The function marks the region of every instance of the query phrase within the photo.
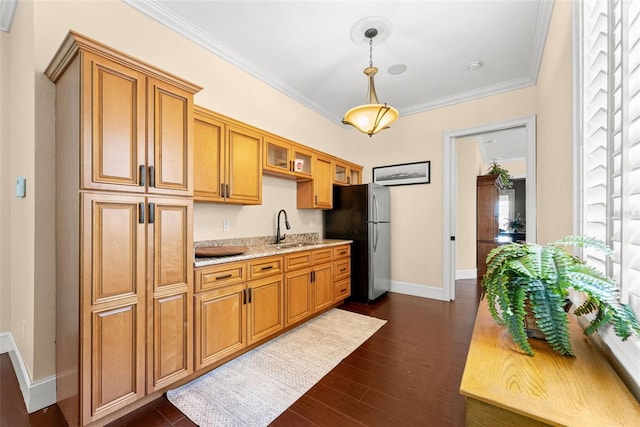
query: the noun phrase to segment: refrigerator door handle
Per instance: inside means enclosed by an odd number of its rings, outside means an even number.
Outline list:
[[[377,199],[376,194],[377,193],[373,192],[374,211],[373,213],[374,215],[373,217],[373,221],[377,223],[378,219],[378,203]]]
[[[376,222],[375,225],[374,232],[375,234],[373,246],[373,252],[375,253],[377,249],[378,240],[379,232],[379,223]]]

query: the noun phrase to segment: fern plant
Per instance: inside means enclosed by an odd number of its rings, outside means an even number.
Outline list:
[[[504,168],[495,161],[490,164],[487,174],[495,174],[499,175],[499,179],[501,184],[503,188],[512,188],[513,184],[511,177],[507,169]]]
[[[619,302],[619,290],[614,281],[566,251],[562,246],[571,245],[593,248],[609,256],[613,254],[603,241],[583,236],[569,236],[555,242],[545,245],[514,243],[500,246],[492,250],[487,256],[487,270],[481,282],[483,298],[487,297],[490,314],[500,324],[506,326],[514,341],[523,351],[532,356],[534,352],[528,340],[524,319],[527,305],[531,308],[539,328],[544,334],[552,349],[565,356],[573,356],[568,327],[569,322],[565,308],[571,288],[586,295],[586,301],[574,310],[574,314],[579,316],[596,313],[584,332],[589,335],[605,324],[611,324],[616,334],[624,341],[633,334],[640,335],[640,327],[638,321],[630,307]]]

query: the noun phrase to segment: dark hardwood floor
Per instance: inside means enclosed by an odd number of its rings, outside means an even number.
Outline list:
[[[479,293],[475,280],[458,280],[456,288],[456,301],[451,303],[392,293],[381,300],[369,305],[347,302],[344,309],[385,319],[389,322],[342,362],[274,421],[272,426],[441,426],[464,426],[464,400],[458,392],[479,300]],[[29,415],[26,411],[8,354],[2,354],[0,358],[0,427],[44,426],[67,426],[56,405]],[[111,424],[112,427],[195,426],[182,413],[162,397]]]

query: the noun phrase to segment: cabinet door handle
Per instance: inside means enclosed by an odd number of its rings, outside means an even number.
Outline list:
[[[149,186],[151,187],[155,187],[155,179],[154,166],[149,166]]]
[[[138,205],[139,211],[139,222],[140,224],[144,224],[145,222],[145,204],[144,202],[140,202]]]
[[[315,271],[311,271],[311,283],[314,283],[315,281]]]
[[[149,203],[149,223],[152,224],[155,222],[155,203]]]
[[[250,288],[246,291],[248,291],[248,302],[251,303],[252,303],[252,288]]]
[[[315,204],[316,206],[318,202],[318,198],[316,194],[315,196]]]
[[[221,183],[220,186],[220,193],[222,198],[226,197],[225,196],[225,187],[223,183]]]
[[[342,268],[341,267],[340,272],[344,272],[347,271],[347,268]]]
[[[347,289],[345,288],[341,290],[340,293],[344,293],[347,292]]]
[[[293,168],[293,161],[290,160],[289,163],[289,170],[291,171],[295,170]]]
[[[230,189],[229,184],[225,184],[225,198],[231,197],[230,196]]]
[[[245,290],[247,289],[243,290],[243,305],[246,305],[247,303],[247,290]]]
[[[228,275],[218,276],[214,279],[216,280],[220,280],[227,279],[232,277],[232,274],[226,274]]]
[[[270,266],[265,266],[261,268],[261,272],[262,271],[268,270],[273,268],[273,265],[268,265]]]
[[[140,165],[139,168],[139,186],[145,186],[145,183],[146,169],[145,165]]]

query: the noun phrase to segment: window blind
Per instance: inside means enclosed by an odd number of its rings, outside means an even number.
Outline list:
[[[583,208],[582,213],[582,233],[607,242],[608,238],[607,218],[608,214],[608,154],[609,100],[608,93],[609,81],[608,64],[609,60],[608,13],[607,2],[597,1],[585,1],[583,5],[583,51],[582,97],[583,101],[582,122],[583,136],[581,175]],[[588,263],[604,272],[608,272],[606,260],[601,254],[595,251],[585,251],[583,255]]]
[[[621,300],[632,305],[636,313],[640,313],[640,0],[618,0],[612,1],[588,0],[582,3],[581,102],[581,223],[582,233],[605,241],[614,251],[614,257],[608,261],[596,252],[585,251],[583,255],[589,264],[612,276],[621,286]]]
[[[624,180],[623,184],[627,189],[623,194],[622,204],[624,208],[622,225],[623,229],[623,236],[622,257],[623,265],[621,281],[625,284],[622,289],[623,295],[633,307],[636,313],[640,314],[640,1],[630,1],[628,5],[627,18],[628,24],[627,43],[629,47],[628,52],[628,67],[629,71],[628,84],[629,122],[627,144],[624,148],[623,156],[625,160],[623,171]]]

